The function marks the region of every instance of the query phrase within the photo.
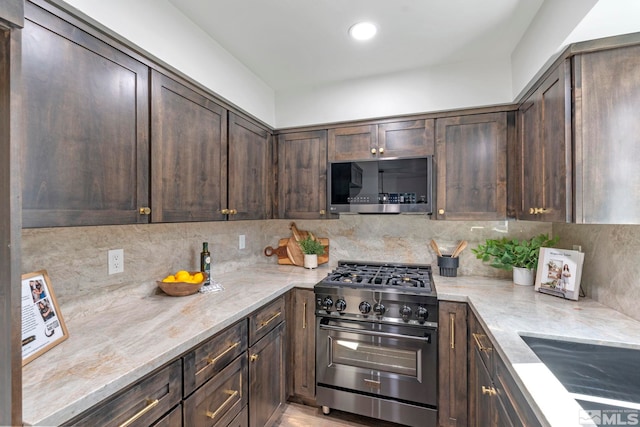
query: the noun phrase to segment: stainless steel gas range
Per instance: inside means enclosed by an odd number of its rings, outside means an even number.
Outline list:
[[[437,425],[437,336],[438,304],[430,265],[402,264],[353,261],[340,261],[336,269],[314,287],[316,302],[316,392],[317,402],[326,414],[333,408],[411,426],[429,427]]]

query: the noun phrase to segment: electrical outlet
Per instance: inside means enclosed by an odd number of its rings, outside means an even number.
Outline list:
[[[117,249],[113,250],[108,250],[108,275],[124,272],[124,253],[123,249]]]
[[[239,248],[240,250],[245,249],[246,245],[245,235],[239,235]]]

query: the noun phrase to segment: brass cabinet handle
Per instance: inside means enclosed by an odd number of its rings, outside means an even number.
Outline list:
[[[259,356],[258,354],[254,354],[250,356],[250,361],[252,362],[256,362],[254,361],[258,360]]]
[[[302,328],[305,329],[306,329],[306,314],[307,304],[305,301],[303,304],[303,321]]]
[[[535,207],[537,208],[530,208],[529,210],[529,214],[535,215],[542,214],[547,214],[551,212],[553,210],[545,208],[541,208]]]
[[[455,316],[452,314],[450,314],[450,343],[451,349],[455,349]]]
[[[445,210],[441,208],[441,209],[438,210],[438,214],[442,215],[445,214]]]
[[[237,210],[235,209],[231,209],[230,212],[231,215],[235,215],[237,214]]]
[[[207,363],[204,367],[197,371],[195,375],[199,375],[199,374],[210,366],[214,364],[221,358],[228,353],[240,345],[240,344],[241,343],[237,342],[230,346],[221,353],[215,357],[213,358],[207,358]]]
[[[322,208],[319,212],[320,215],[325,215],[326,213],[327,212],[323,209]]]
[[[149,215],[151,213],[151,209],[148,207],[140,207],[139,210],[139,214],[144,215]]]
[[[374,154],[374,156],[377,152],[376,148],[371,148],[371,154]]]
[[[384,147],[380,147],[378,150],[379,154],[383,154],[384,152]]]
[[[230,210],[225,208],[226,209],[221,209],[221,214],[226,215],[230,214]]]
[[[497,392],[495,388],[494,387],[490,387],[482,386],[482,392],[483,396],[485,394],[491,396],[493,396],[497,394]]]
[[[264,321],[260,324],[260,328],[264,327],[267,325],[279,316],[281,315],[281,313],[280,311],[278,312],[265,321]]]
[[[128,419],[123,423],[118,426],[121,427],[126,427],[130,425],[152,409],[159,403],[159,399],[152,400],[148,399],[144,408],[134,415]]]
[[[481,334],[473,333],[472,335],[475,341],[477,346],[480,351],[490,351],[493,349],[490,347],[485,347],[481,342],[481,337],[485,337],[485,335]]]
[[[225,394],[229,394],[229,396],[214,412],[206,411],[206,416],[212,419],[215,419],[218,414],[226,407],[228,403],[232,401],[239,393],[237,390],[225,390]]]

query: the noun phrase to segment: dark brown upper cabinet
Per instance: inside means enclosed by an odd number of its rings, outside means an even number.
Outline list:
[[[207,95],[193,88],[188,87],[154,70],[151,77],[152,95],[151,111],[152,123],[151,157],[152,171],[151,181],[152,201],[151,217],[153,222],[176,222],[222,220],[226,218],[221,211],[227,204],[227,111]]]
[[[273,154],[272,134],[269,130],[230,111],[228,122],[228,137],[229,141],[228,154],[228,206],[221,211],[228,214],[231,220],[266,219],[272,218],[272,204],[275,188],[275,169],[272,164]]]
[[[148,67],[86,32],[29,2],[25,2],[25,25],[22,35],[23,104],[25,123],[22,151],[22,189],[23,227],[148,223],[149,217],[139,210],[149,206],[148,182],[149,164],[149,114]]]
[[[346,127],[329,129],[328,136],[328,160],[334,162],[360,160],[371,160],[388,158],[421,157],[432,154],[434,150],[434,119],[420,119],[415,120]]]
[[[326,218],[327,191],[327,130],[282,134],[278,136],[278,218],[301,219],[313,219]]]
[[[519,178],[521,199],[517,216],[520,219],[555,222],[571,222],[572,210],[571,111],[571,79],[569,61],[566,60],[559,65],[521,105],[518,111],[519,132],[520,174]]]
[[[500,112],[443,118],[436,120],[436,170],[437,178],[436,214],[438,219],[469,220],[498,220],[506,218],[506,182],[507,112]]]
[[[574,70],[575,172],[575,223],[623,224],[640,224],[640,200],[638,193],[640,186],[640,174],[637,169],[640,164],[640,145],[637,140],[640,133],[640,122],[637,116],[640,109],[640,46],[636,40],[634,45],[577,54],[573,59]]]

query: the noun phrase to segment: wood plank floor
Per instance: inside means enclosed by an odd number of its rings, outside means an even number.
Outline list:
[[[329,415],[324,415],[320,408],[313,407],[290,402],[286,404],[286,409],[273,427],[401,427],[401,425],[339,411],[333,409]]]

